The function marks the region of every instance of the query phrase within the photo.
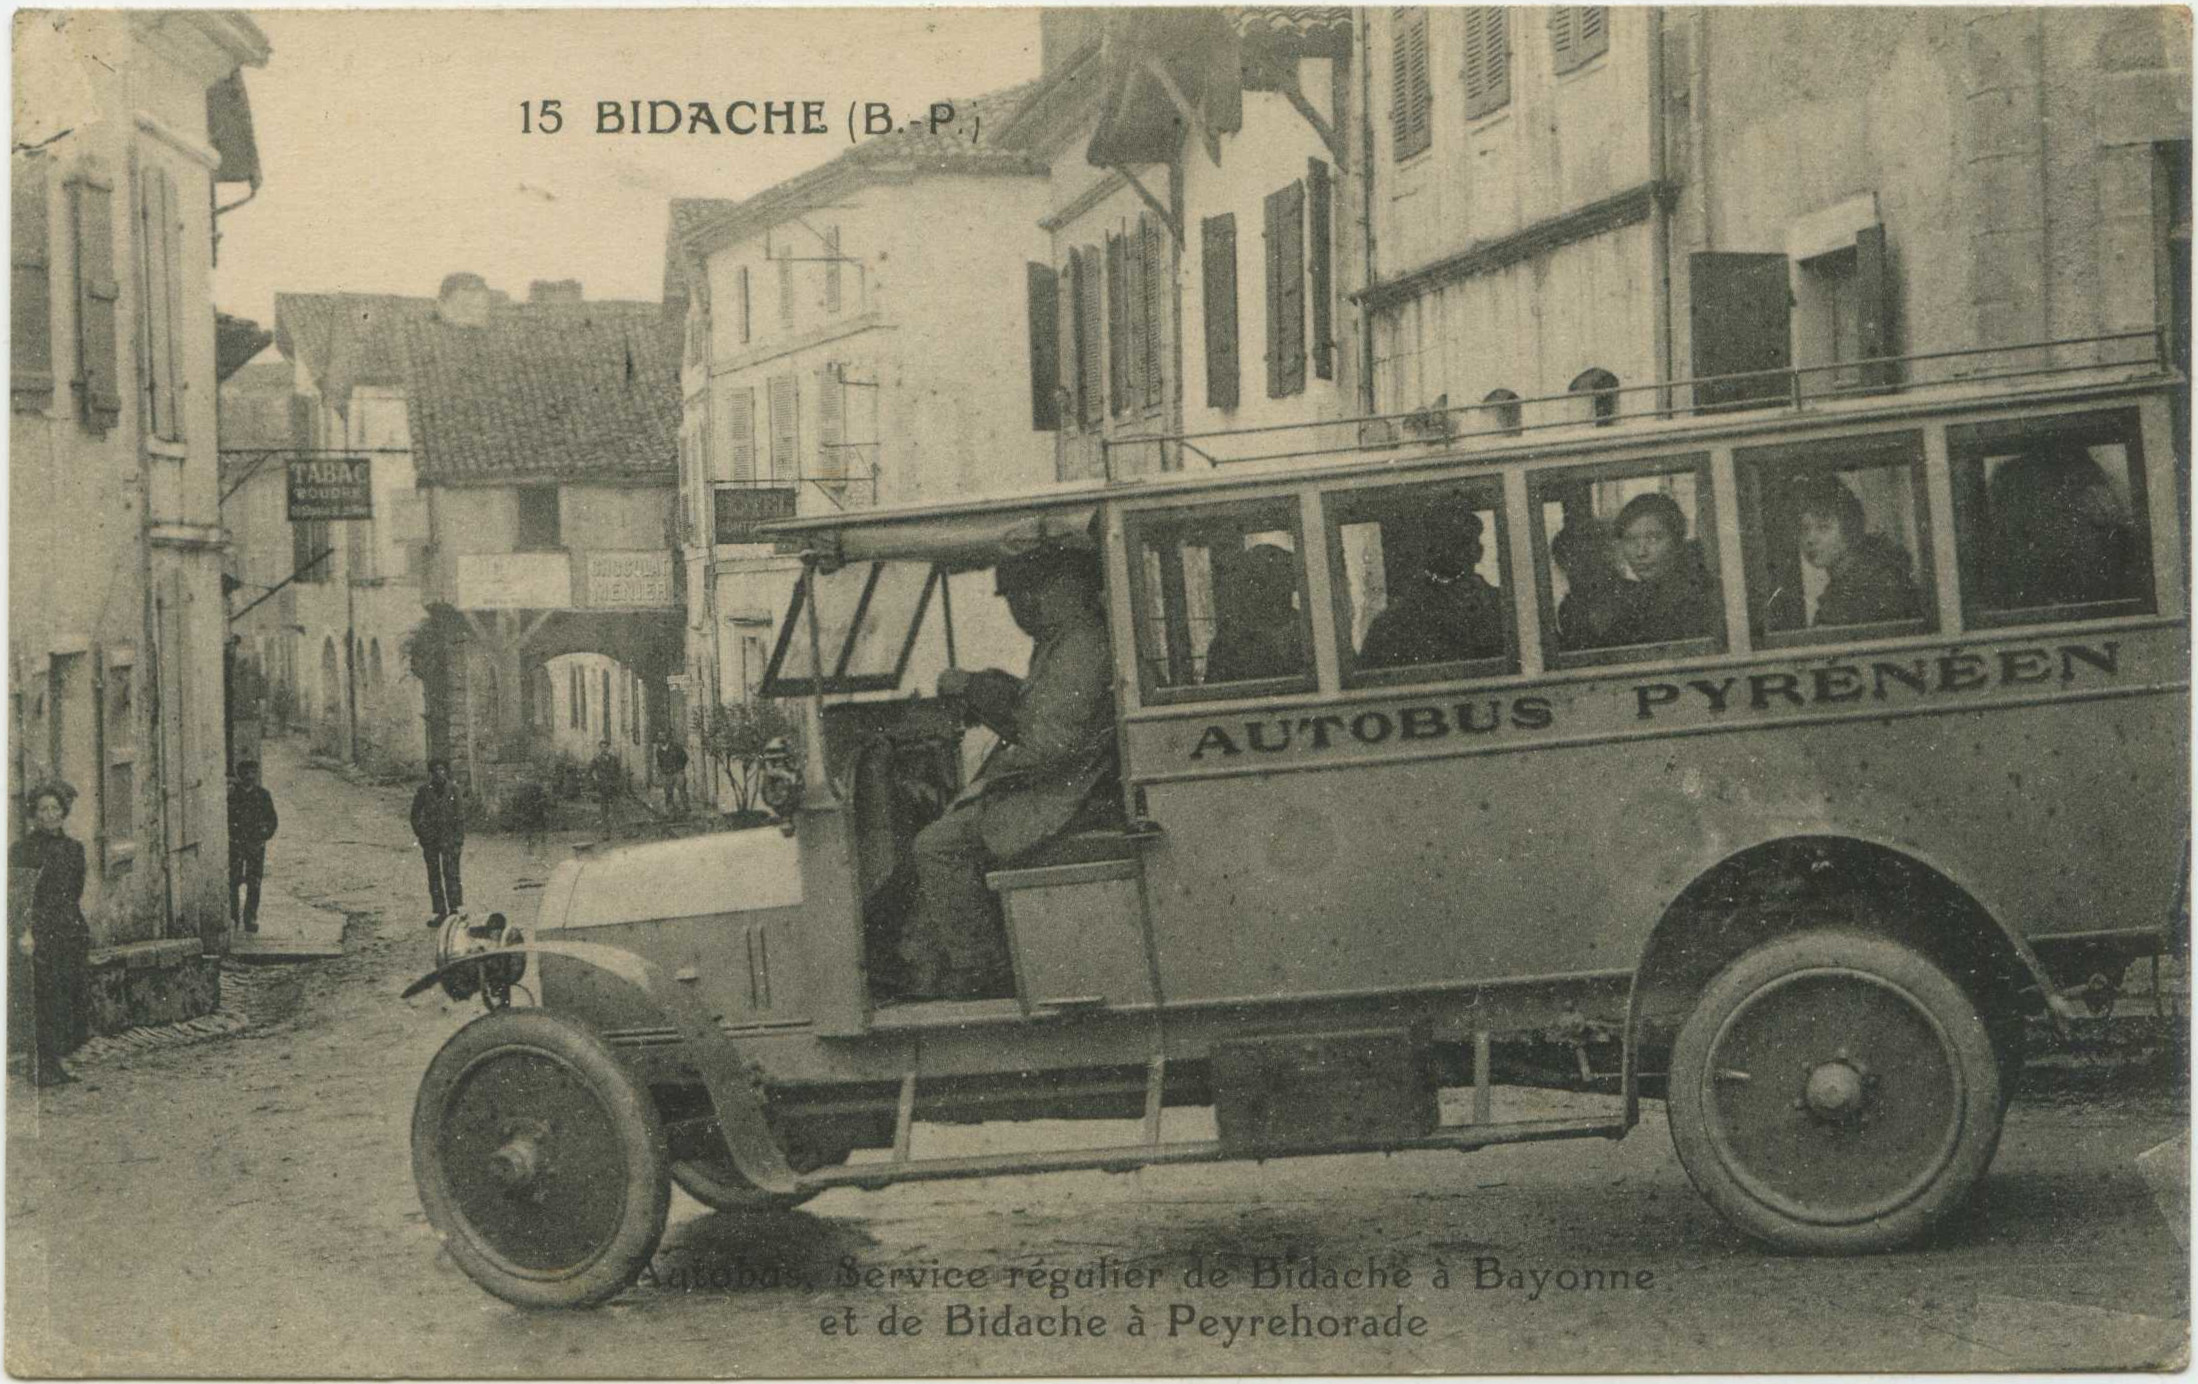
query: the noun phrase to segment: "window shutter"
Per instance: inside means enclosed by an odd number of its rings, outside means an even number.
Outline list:
[[[1127,409],[1137,403],[1141,395],[1148,346],[1143,283],[1145,268],[1141,244],[1133,240],[1134,231],[1125,234],[1121,248],[1124,273],[1123,305],[1124,329],[1123,367],[1119,389],[1123,409]]]
[[[1081,417],[1086,426],[1096,428],[1104,422],[1104,408],[1102,371],[1100,252],[1097,246],[1087,246],[1078,255],[1080,270],[1077,286],[1079,298],[1079,344]]]
[[[1332,217],[1333,185],[1328,165],[1320,159],[1310,159],[1307,178],[1308,290],[1310,297],[1311,336],[1310,344],[1315,376],[1322,379],[1335,379],[1332,301]]]
[[[1058,301],[1055,271],[1048,265],[1026,262],[1032,427],[1038,431],[1057,431],[1061,426],[1058,392],[1060,376]]]
[[[165,168],[149,164],[141,169],[138,186],[140,207],[138,250],[142,289],[139,338],[140,386],[145,392],[147,422],[152,435],[163,440],[182,440],[180,335],[182,327],[179,207],[171,175]]]
[[[1549,21],[1554,72],[1561,73],[1577,69],[1608,49],[1608,9],[1603,6],[1559,6],[1551,9]]]
[[[1855,289],[1858,311],[1858,352],[1866,360],[1893,356],[1896,352],[1892,331],[1892,311],[1884,226],[1874,225],[1860,229],[1856,235],[1856,270]],[[1861,380],[1866,387],[1885,388],[1897,383],[1897,366],[1889,361],[1862,367]]]
[[[1060,329],[1058,350],[1061,370],[1060,386],[1057,395],[1063,430],[1073,431],[1081,425],[1081,411],[1077,396],[1081,375],[1080,349],[1081,343],[1077,325],[1078,302],[1076,291],[1076,253],[1071,250],[1067,261],[1057,275],[1059,298],[1057,317]]]
[[[1239,404],[1239,364],[1235,217],[1226,212],[1202,221],[1203,310],[1206,357],[1208,407],[1229,410]]]
[[[159,175],[163,199],[163,252],[165,259],[166,317],[169,328],[165,344],[165,367],[171,404],[172,439],[180,441],[186,437],[185,408],[188,386],[183,353],[186,333],[200,326],[210,342],[212,324],[209,303],[203,319],[190,314],[185,310],[182,289],[182,206],[172,175],[164,168]]]
[[[841,378],[841,366],[837,363],[827,363],[818,370],[818,404],[819,414],[817,475],[838,480],[846,475],[844,440],[844,389]]]
[[[94,433],[102,434],[118,422],[121,409],[118,381],[116,310],[120,291],[115,279],[112,186],[85,177],[70,183],[73,240],[75,248],[75,289],[78,316],[76,373],[73,381],[82,422]]]
[[[53,389],[48,158],[36,154],[13,159],[11,239],[11,392],[14,409],[40,412],[50,406]]]
[[[827,226],[824,236],[824,251],[827,261],[825,272],[825,306],[828,313],[841,312],[842,302],[840,251],[840,229],[838,225]]]
[[[769,383],[770,447],[771,480],[782,482],[798,481],[798,393],[796,375],[788,373],[772,377]]]
[[[752,340],[752,315],[750,281],[750,270],[748,266],[741,266],[738,273],[738,305],[740,341],[744,344]]]
[[[1148,409],[1159,408],[1164,398],[1166,321],[1164,292],[1169,282],[1162,231],[1158,218],[1148,214],[1141,218],[1139,226],[1142,295],[1137,306],[1144,316],[1145,366],[1142,376],[1143,402]]]
[[[1265,202],[1268,279],[1268,397],[1280,398],[1301,393],[1305,383],[1304,263],[1303,221],[1304,187],[1299,181],[1269,195]]]
[[[754,417],[754,391],[752,385],[730,389],[724,397],[726,421],[726,466],[731,480],[738,482],[752,482],[755,478]]]
[[[1508,103],[1510,61],[1506,9],[1501,6],[1478,6],[1464,10],[1465,50],[1463,73],[1465,115],[1468,120],[1495,111]],[[1551,21],[1553,34],[1561,27],[1562,21],[1554,16]]]
[[[1129,373],[1129,301],[1124,237],[1110,233],[1106,238],[1106,290],[1109,412],[1119,418],[1127,406]]]
[[[1788,260],[1780,253],[1699,252],[1690,255],[1690,322],[1693,374],[1697,379],[1756,371],[1782,371],[1791,366]],[[1781,398],[1788,390],[1787,380],[1776,374],[1758,378],[1695,386],[1696,411],[1745,406],[1756,400]]]
[[[782,327],[791,328],[795,321],[794,300],[794,265],[790,256],[782,254],[777,258],[778,280],[779,314]]]
[[[1395,159],[1404,160],[1428,148],[1431,142],[1431,92],[1428,73],[1428,13],[1425,7],[1402,7],[1393,12],[1392,31],[1392,138]]]

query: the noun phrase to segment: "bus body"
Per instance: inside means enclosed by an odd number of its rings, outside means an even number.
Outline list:
[[[1512,438],[1448,442],[1058,489],[1034,497],[785,522],[811,559],[765,687],[808,706],[799,800],[775,826],[584,855],[555,872],[531,939],[541,1006],[570,1032],[458,1035],[424,1086],[414,1142],[428,1209],[476,1278],[514,1301],[589,1302],[622,1285],[604,1263],[520,1265],[452,1188],[469,1071],[569,1044],[627,1132],[625,1247],[668,1174],[715,1206],[940,1176],[1624,1134],[1644,1096],[1667,1098],[1681,1159],[1717,1209],[1773,1244],[1838,1253],[1906,1242],[1960,1203],[1989,1163],[2030,1020],[2066,1021],[2073,988],[2174,943],[2188,856],[2187,476],[2170,425],[2174,378],[2127,367]],[[962,717],[909,670],[950,660],[979,588],[953,577],[1048,544],[1089,547],[1102,572],[1115,659],[1120,802],[991,875],[1016,972],[1012,998],[888,1003],[873,991],[913,833],[962,782]],[[913,1157],[916,1121],[1142,1116],[1140,1140],[972,1160]],[[1654,570],[1630,545],[1659,525],[1676,546],[1685,616],[1646,640],[1605,611],[1645,610]],[[1499,1080],[1618,1093],[1622,1112],[1506,1122],[1490,1097]],[[1421,599],[1483,621],[1471,639],[1399,661],[1375,632]],[[1223,673],[1223,632],[1249,608],[1251,552],[1269,581],[1263,665]],[[1163,1109],[1212,1106],[1218,1139],[1164,1139]],[[534,1134],[503,1132],[497,1176],[539,1178]],[[1437,1092],[1471,1087],[1470,1119],[1444,1122]]]

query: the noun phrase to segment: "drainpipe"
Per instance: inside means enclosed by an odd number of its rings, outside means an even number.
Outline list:
[[[1707,7],[1695,9],[1690,59],[1692,71],[1690,82],[1690,177],[1694,185],[1699,225],[1700,247],[1706,251],[1716,249],[1709,194],[1707,117],[1709,106],[1709,29],[1710,11]]]
[[[1369,10],[1362,7],[1355,12],[1354,21],[1358,29],[1356,49],[1360,57],[1358,80],[1361,114],[1361,148],[1360,169],[1361,197],[1360,226],[1363,263],[1362,287],[1369,290],[1376,285],[1375,236],[1373,226],[1375,140],[1371,118],[1371,71]],[[1358,400],[1362,416],[1376,413],[1373,370],[1372,311],[1362,299],[1358,311],[1359,379]]]
[[[1648,31],[1649,142],[1652,194],[1652,252],[1655,258],[1655,379],[1666,387],[1674,377],[1673,347],[1674,337],[1671,256],[1671,214],[1667,188],[1669,169],[1666,144],[1668,98],[1663,10],[1652,8],[1646,11]],[[1673,401],[1670,388],[1659,389],[1655,402],[1661,414],[1669,415]]]

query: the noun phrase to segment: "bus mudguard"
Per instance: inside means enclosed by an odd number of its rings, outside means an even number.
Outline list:
[[[446,976],[515,956],[555,956],[585,965],[626,985],[667,1016],[678,1031],[711,1098],[727,1149],[737,1170],[756,1187],[771,1193],[795,1192],[797,1177],[771,1133],[761,1095],[749,1078],[749,1066],[735,1042],[717,1026],[694,991],[679,984],[664,984],[656,967],[629,951],[597,942],[531,941],[461,956],[416,980],[401,993],[407,999],[440,983]]]

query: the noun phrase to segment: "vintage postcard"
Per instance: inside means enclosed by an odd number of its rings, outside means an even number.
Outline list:
[[[26,1376],[996,1376],[2168,1370],[2188,1365],[2191,39],[2187,8],[1179,7],[16,11],[12,30],[5,1366]]]

